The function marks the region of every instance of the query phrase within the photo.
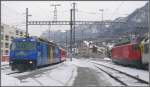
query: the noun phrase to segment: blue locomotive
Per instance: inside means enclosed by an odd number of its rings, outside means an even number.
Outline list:
[[[16,70],[23,71],[29,69],[36,69],[38,67],[52,64],[59,63],[62,61],[65,61],[61,59],[63,58],[64,59],[65,56],[64,55],[62,56],[62,52],[66,54],[65,50],[64,49],[59,47],[55,44],[51,42],[35,37],[29,37],[27,38],[17,38],[13,40],[11,45],[10,48],[10,60],[9,60],[12,71],[13,70],[18,69]]]

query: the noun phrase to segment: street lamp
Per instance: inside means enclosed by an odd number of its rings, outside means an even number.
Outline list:
[[[103,21],[103,11],[105,10],[102,9],[100,9],[98,10],[102,12],[102,23]]]
[[[105,10],[102,9],[100,9],[98,10],[102,12],[102,19],[101,26],[101,30],[103,27],[103,11]],[[99,32],[100,34],[100,31]]]
[[[67,29],[65,33],[66,33],[66,51],[67,49]]]
[[[29,37],[28,30],[28,17],[33,15],[29,15],[28,12],[28,8],[26,8],[26,37]]]

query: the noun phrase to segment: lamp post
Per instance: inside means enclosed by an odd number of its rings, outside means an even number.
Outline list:
[[[28,15],[28,8],[26,8],[26,37],[29,37],[28,30],[28,17],[33,15]]]
[[[67,29],[66,31],[66,51],[67,49]]]
[[[98,10],[102,12],[102,16],[101,17],[103,23],[103,11],[105,10],[102,9],[100,9]]]
[[[102,20],[101,27],[102,30],[103,26],[103,11],[105,10],[102,9],[100,9],[98,10],[102,12],[101,20],[102,18],[101,22]],[[99,32],[100,32],[100,31],[99,30]]]

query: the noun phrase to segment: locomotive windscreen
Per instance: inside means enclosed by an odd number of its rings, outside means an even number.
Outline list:
[[[13,42],[11,46],[11,50],[36,50],[36,43],[34,42]]]

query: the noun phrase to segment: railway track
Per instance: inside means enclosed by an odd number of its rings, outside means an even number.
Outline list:
[[[9,64],[5,64],[7,65],[1,65],[1,68],[0,66],[1,70],[3,70],[10,69]]]
[[[50,70],[52,70],[58,68],[64,64],[57,64],[59,65],[56,64],[52,66],[42,67],[40,67],[34,70],[29,70],[21,72],[19,71],[11,71],[11,69],[9,73],[6,73],[6,75],[11,75],[15,77],[27,76],[28,78],[28,75],[40,72],[44,72]],[[9,68],[10,68],[10,67],[9,66]],[[5,71],[5,70],[4,69],[4,71]]]
[[[20,73],[22,72],[14,71],[16,72],[11,72],[6,74],[6,75],[10,75]]]
[[[4,64],[6,65],[1,65],[1,67],[4,66],[8,66],[10,64]]]
[[[135,76],[133,76],[124,72],[118,70],[104,65],[102,64],[96,63],[94,62],[90,62],[93,63],[95,67],[104,72],[112,78],[121,84],[125,86],[148,86],[149,84],[150,83],[146,81],[139,78]]]

